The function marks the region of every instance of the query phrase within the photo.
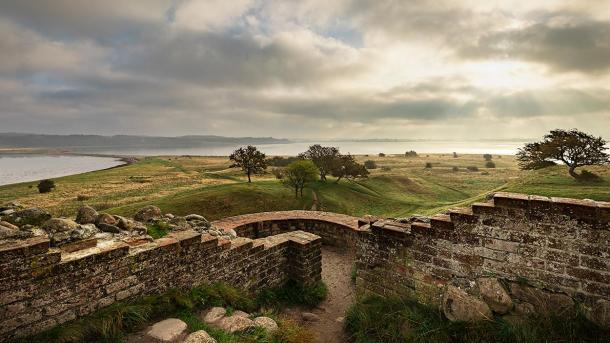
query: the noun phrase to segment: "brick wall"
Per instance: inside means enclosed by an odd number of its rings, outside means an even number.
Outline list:
[[[393,221],[378,221],[362,228],[370,230],[363,238],[357,253],[358,278],[357,287],[360,292],[370,292],[385,296],[395,295],[416,297],[424,303],[439,304],[444,290],[448,285],[457,286],[477,296],[477,280],[485,276],[499,279],[517,303],[521,302],[522,288],[570,297],[575,303],[593,306],[602,299],[610,300],[610,203],[582,200],[551,198],[518,194],[498,193],[490,204],[475,204],[471,208],[454,210],[430,218],[430,223],[414,223],[406,224]]]
[[[225,281],[232,285],[255,292],[264,288],[281,285],[291,278],[306,284],[319,280],[321,271],[320,238],[309,233],[298,231],[261,239],[238,238],[231,241],[225,240],[221,241],[208,235],[203,236],[191,231],[182,231],[138,247],[130,247],[122,243],[113,243],[103,246],[67,253],[49,247],[48,239],[36,238],[25,241],[21,245],[0,249],[0,337],[0,341],[14,337],[33,334],[92,312],[115,302],[147,294],[159,294],[170,288],[190,288],[208,282]]]

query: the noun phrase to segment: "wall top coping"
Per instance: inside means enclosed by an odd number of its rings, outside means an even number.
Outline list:
[[[225,218],[212,222],[213,225],[220,229],[229,230],[245,225],[254,223],[270,221],[295,220],[313,220],[327,222],[345,226],[355,230],[359,230],[358,220],[359,218],[347,215],[327,212],[317,211],[292,210],[291,211],[264,212],[241,215]]]

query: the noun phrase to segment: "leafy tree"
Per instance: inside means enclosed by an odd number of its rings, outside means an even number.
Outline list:
[[[318,170],[313,162],[309,160],[300,160],[292,163],[288,165],[284,173],[284,183],[290,187],[294,188],[295,192],[295,197],[299,197],[299,191],[302,198],[303,194],[303,188],[309,183],[317,180],[318,176]]]
[[[387,155],[384,153],[379,153],[378,156],[380,157],[384,157]]]
[[[459,157],[457,153],[455,152],[453,152],[453,158],[458,158]]]
[[[545,136],[543,141],[526,144],[517,154],[517,158],[519,165],[522,169],[541,169],[556,164],[556,161],[560,161],[568,166],[570,175],[575,178],[581,177],[575,170],[576,168],[588,165],[602,165],[609,162],[609,156],[605,151],[607,142],[601,137],[596,137],[580,131],[576,129],[568,130],[555,129]]]
[[[405,157],[417,157],[418,155],[416,151],[410,150],[412,151],[408,151],[405,153]]]
[[[491,161],[493,157],[491,154],[484,154],[483,157],[486,161]]]
[[[335,147],[324,147],[318,144],[316,144],[309,147],[309,148],[306,152],[299,154],[299,158],[311,160],[318,169],[319,171],[320,179],[326,181],[326,175],[328,175],[333,167],[336,158],[340,155],[339,150]]]
[[[52,180],[46,179],[40,181],[37,186],[39,193],[45,193],[49,192],[56,187],[54,181]]]
[[[377,165],[375,161],[373,160],[367,160],[364,162],[364,166],[368,169],[376,169],[377,167]]]
[[[264,172],[267,167],[267,161],[265,158],[265,154],[259,151],[253,146],[249,145],[245,148],[241,147],[233,152],[229,157],[233,163],[230,167],[240,167],[246,174],[248,178],[248,182],[251,183],[251,174],[260,174]]]
[[[433,166],[431,162],[426,162],[425,167],[427,169],[431,169]]]
[[[369,173],[367,169],[364,165],[357,163],[352,155],[348,154],[346,155],[341,155],[336,158],[333,164],[331,171],[331,175],[337,178],[335,183],[337,183],[344,177],[348,179],[353,179],[363,177],[367,177]]]

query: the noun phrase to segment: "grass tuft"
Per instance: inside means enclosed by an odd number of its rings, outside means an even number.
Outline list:
[[[260,306],[265,307],[290,306],[300,305],[309,307],[313,307],[317,305],[325,299],[328,293],[328,290],[325,284],[321,280],[313,285],[305,286],[298,284],[295,282],[289,282],[284,286],[264,291],[259,294],[257,302]]]

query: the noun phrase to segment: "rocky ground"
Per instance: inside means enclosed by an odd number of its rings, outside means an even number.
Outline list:
[[[93,207],[85,205],[78,210],[74,218],[53,218],[49,212],[39,208],[26,208],[15,202],[0,204],[0,247],[8,246],[22,240],[38,236],[47,236],[50,240],[51,246],[56,247],[69,252],[93,246],[102,241],[121,241],[131,245],[137,245],[141,243],[154,240],[148,230],[160,230],[166,233],[173,231],[192,230],[228,239],[236,238],[236,233],[232,230],[224,230],[215,227],[201,215],[193,214],[182,216],[177,216],[168,213],[163,214],[159,208],[151,205],[143,207],[134,215],[133,219],[96,211]]]

